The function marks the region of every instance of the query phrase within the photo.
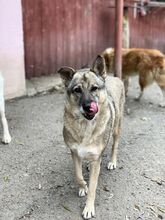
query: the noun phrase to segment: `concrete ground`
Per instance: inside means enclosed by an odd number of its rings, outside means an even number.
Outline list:
[[[46,94],[47,92],[56,91],[60,91],[64,89],[64,87],[63,85],[60,77],[59,74],[54,74],[47,76],[35,77],[29,80],[27,78],[26,83],[26,95],[30,97],[39,94]]]
[[[77,194],[78,190],[74,180],[74,175],[73,166],[69,150],[65,147],[62,136],[62,121],[64,98],[64,94],[55,92],[44,95],[38,95],[34,97],[11,100],[6,103],[6,112],[12,137],[12,142],[8,145],[0,144],[0,220],[72,220],[80,220],[85,201],[85,198],[78,198]],[[158,104],[161,99],[161,93],[156,85],[151,86],[146,92],[140,103],[133,101],[138,92],[137,83],[133,81],[130,87],[125,109],[125,115],[119,149],[118,160],[118,166],[116,170],[110,172],[105,168],[109,158],[110,146],[104,151],[103,161],[97,190],[96,203],[96,219],[101,220],[154,220],[165,219],[165,109],[159,107]],[[87,181],[89,175],[84,165],[84,174]]]

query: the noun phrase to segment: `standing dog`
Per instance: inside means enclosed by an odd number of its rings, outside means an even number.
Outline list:
[[[146,87],[156,81],[158,85],[162,91],[164,98],[163,102],[160,104],[165,107],[165,56],[159,50],[153,49],[148,49],[132,48],[130,49],[122,49],[122,77],[124,82],[126,95],[127,94],[128,88],[128,81],[130,76],[139,75],[139,82],[141,90],[139,97],[136,99],[139,100],[142,96],[143,92]],[[112,73],[114,73],[114,50],[113,48],[109,48],[102,52],[102,55],[105,59],[107,72]]]
[[[99,173],[102,154],[109,141],[110,137],[113,136],[113,140],[111,160],[108,164],[107,168],[112,169],[116,168],[116,161],[118,144],[123,113],[124,99],[125,99],[124,90],[124,86],[121,80],[118,78],[106,76],[104,57],[98,56],[95,61],[91,69],[82,69],[77,71],[68,67],[63,67],[58,71],[65,85],[67,95],[64,113],[64,121],[63,134],[66,145],[70,148],[75,168],[76,179],[79,186],[79,197],[87,195],[87,199],[85,207],[82,213],[82,215],[86,220],[95,216],[95,210],[94,206],[95,196]],[[82,160],[86,160],[90,162],[90,175],[89,188],[84,180],[82,172]]]
[[[4,91],[3,93],[4,87],[3,78],[0,72],[0,113],[1,119],[3,130],[3,135],[2,142],[6,144],[10,143],[11,139],[10,133],[9,132],[8,125],[5,115],[5,108],[4,95]]]

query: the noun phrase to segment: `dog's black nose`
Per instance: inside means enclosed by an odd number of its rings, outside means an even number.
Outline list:
[[[82,106],[84,111],[86,112],[90,112],[91,101],[87,101],[83,103]]]
[[[83,110],[84,112],[82,113],[86,119],[91,120],[92,120],[98,111],[98,105],[95,101],[91,101],[91,100],[89,101],[85,101],[82,105]]]

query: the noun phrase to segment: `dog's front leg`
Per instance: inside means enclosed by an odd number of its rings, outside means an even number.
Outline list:
[[[84,181],[84,180],[82,172],[82,162],[81,160],[75,153],[71,152],[72,154],[72,158],[74,163],[75,169],[76,180],[79,186],[79,196],[82,197],[86,195],[88,190],[86,181]]]
[[[4,108],[0,109],[1,120],[3,129],[3,137],[2,142],[6,144],[10,143],[11,141],[11,137],[9,132],[8,125],[5,115],[4,109],[2,109]]]
[[[91,162],[90,173],[90,177],[88,193],[87,198],[86,204],[84,209],[82,215],[84,218],[85,219],[89,219],[95,216],[95,210],[94,206],[96,190],[98,180],[100,169],[101,157],[99,160]]]

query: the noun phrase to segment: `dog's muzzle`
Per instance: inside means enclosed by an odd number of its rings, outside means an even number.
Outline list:
[[[98,104],[94,101],[89,101],[91,102],[86,102],[82,104],[83,113],[82,111],[82,113],[86,119],[91,120],[92,120],[98,111]]]

